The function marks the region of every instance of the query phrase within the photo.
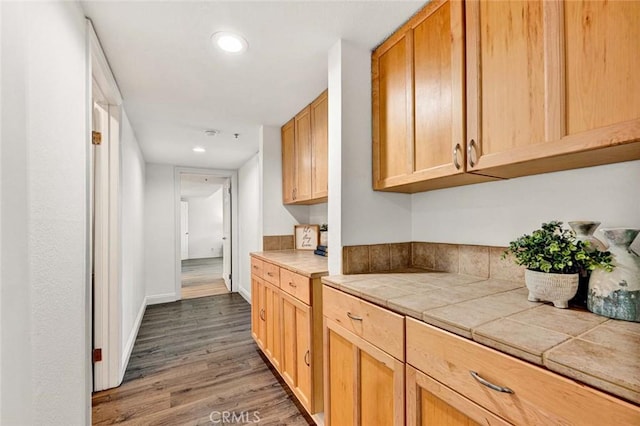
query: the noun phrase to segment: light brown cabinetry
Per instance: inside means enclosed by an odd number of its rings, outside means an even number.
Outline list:
[[[640,100],[627,94],[640,90],[640,78],[637,72],[640,62],[637,52],[637,42],[640,32],[636,23],[640,18],[640,2],[559,1],[539,2],[487,2],[467,1],[466,6],[467,28],[468,127],[469,171],[506,178],[629,160],[640,158]]]
[[[373,52],[372,59],[373,120],[373,189],[411,192],[482,181],[489,178],[465,174],[465,117],[464,104],[465,90],[464,9],[461,1],[434,0]]]
[[[322,370],[323,361],[322,342],[322,296],[319,278],[312,279],[265,261],[252,257],[252,335],[257,344],[289,386],[300,402],[310,414],[323,411]]]
[[[412,192],[475,182],[479,179],[507,178],[630,160],[640,158],[640,99],[628,94],[640,92],[640,57],[637,53],[640,13],[640,2],[552,1],[432,1],[372,54],[373,109],[374,189]]]
[[[410,418],[420,418],[428,407],[438,406],[447,411],[455,409],[480,424],[503,424],[498,420],[503,419],[512,424],[570,424],[574,425],[593,424],[637,424],[640,419],[640,408],[632,405],[543,369],[418,321],[408,318],[406,322],[406,360],[409,365],[423,374],[408,379],[407,407]],[[459,419],[451,424],[468,424],[465,419],[450,411],[451,416]],[[408,378],[414,373],[408,369]]]
[[[404,318],[384,309],[359,300],[336,290],[324,286],[323,295],[325,299],[324,322],[325,378],[325,424],[337,426],[344,425],[404,425],[404,327]],[[393,356],[379,347],[387,337],[393,337],[394,342],[387,346],[400,357]],[[399,342],[401,351],[397,353],[395,348]]]
[[[327,90],[301,111],[281,129],[282,145],[283,195],[283,204],[313,204],[327,201],[328,191],[328,105]]]

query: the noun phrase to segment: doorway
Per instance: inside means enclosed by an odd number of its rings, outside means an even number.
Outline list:
[[[231,288],[230,275],[231,256],[230,219],[231,212],[230,187],[230,178],[204,174],[180,173],[180,293],[182,300],[230,293]]]

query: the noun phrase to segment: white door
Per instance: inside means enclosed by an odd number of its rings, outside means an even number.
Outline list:
[[[189,244],[188,219],[188,201],[181,201],[181,261],[189,258],[188,250]]]
[[[231,192],[230,179],[227,179],[224,185],[223,192],[223,278],[226,286],[229,291],[232,291],[231,272],[231,262],[232,258],[231,253]]]

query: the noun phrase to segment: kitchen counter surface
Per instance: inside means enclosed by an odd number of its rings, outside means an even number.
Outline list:
[[[640,405],[640,323],[613,320],[578,309],[559,309],[547,304],[527,301],[527,288],[521,283],[439,272],[401,273],[328,276],[321,279],[323,283],[376,304],[417,319],[511,355],[580,381]]]
[[[250,255],[254,257],[274,264],[280,267],[287,269],[310,278],[319,278],[328,274],[328,263],[326,257],[315,255],[313,251],[303,250],[277,250],[275,251],[255,252]]]

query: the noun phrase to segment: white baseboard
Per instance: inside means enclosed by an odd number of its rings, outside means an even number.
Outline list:
[[[251,303],[251,295],[248,291],[243,288],[239,288],[238,292],[250,305]]]
[[[153,305],[163,303],[172,302],[178,300],[175,293],[165,293],[167,294],[154,295],[150,296],[146,296],[146,304],[149,305]]]
[[[119,380],[119,384],[122,383],[124,376],[133,348],[136,339],[139,331],[140,327],[148,302],[148,297],[145,297],[143,300],[128,339],[125,347],[124,347]]]

